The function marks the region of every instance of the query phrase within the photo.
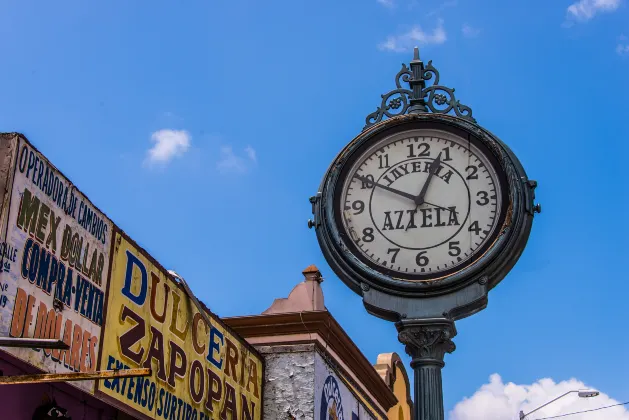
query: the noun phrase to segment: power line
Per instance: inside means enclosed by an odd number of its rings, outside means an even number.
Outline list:
[[[594,409],[587,410],[576,412],[560,415],[548,417],[541,418],[536,420],[543,420],[552,419],[580,414],[584,413],[589,412],[597,411],[613,407],[625,405],[629,404],[629,400],[628,402],[621,403],[607,406],[605,406]]]

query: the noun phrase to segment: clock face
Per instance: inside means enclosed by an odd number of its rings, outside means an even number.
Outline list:
[[[358,151],[358,156],[352,159],[341,180],[341,188],[336,197],[336,213],[347,243],[353,253],[365,263],[380,272],[401,280],[418,281],[435,280],[463,269],[481,256],[495,240],[501,227],[506,209],[504,177],[494,158],[481,143],[466,135],[438,129],[412,129],[383,137]]]

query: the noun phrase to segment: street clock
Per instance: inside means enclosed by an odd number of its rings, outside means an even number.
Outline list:
[[[317,195],[311,199],[317,236],[325,257],[336,274],[352,289],[363,296],[367,310],[392,321],[411,316],[440,315],[447,311],[450,318],[457,319],[485,308],[487,291],[499,283],[519,258],[528,239],[534,213],[540,209],[533,204],[535,183],[529,180],[518,159],[502,141],[476,123],[469,108],[454,99],[454,90],[438,85],[438,74],[430,62],[426,68],[417,56],[409,70],[405,65],[395,80],[399,88],[383,96],[381,107],[367,118],[367,127],[338,154],[325,174]],[[424,305],[413,304],[403,299],[419,299],[447,295],[463,289],[468,289],[453,308],[442,298],[436,314]],[[402,81],[409,82],[411,89],[402,89]],[[432,79],[436,83],[427,88],[425,82]]]
[[[441,371],[445,354],[454,351],[455,321],[486,308],[488,292],[502,280],[518,260],[528,240],[534,215],[542,209],[534,203],[536,182],[529,180],[519,160],[503,142],[475,121],[471,109],[456,100],[453,89],[440,85],[439,74],[430,61],[425,67],[416,48],[409,68],[404,64],[396,77],[396,88],[382,96],[380,107],[367,117],[364,129],[341,150],[326,172],[316,195],[310,198],[314,218],[308,225],[314,228],[324,256],[338,277],[362,297],[366,309],[373,315],[395,322],[399,338],[410,356],[415,378],[413,413],[416,420],[444,420]]]

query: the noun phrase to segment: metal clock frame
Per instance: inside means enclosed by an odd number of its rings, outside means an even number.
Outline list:
[[[510,270],[525,247],[531,227],[534,210],[534,182],[529,182],[525,172],[518,160],[508,147],[495,136],[475,124],[459,118],[447,115],[422,113],[399,116],[381,122],[364,131],[345,147],[327,170],[317,195],[313,200],[314,223],[318,240],[328,262],[335,272],[351,289],[360,294],[373,288],[395,295],[410,297],[426,297],[447,294],[464,287],[471,282],[478,281],[480,276],[486,277],[489,289],[493,288]],[[397,278],[381,273],[364,262],[351,251],[354,247],[347,244],[349,238],[344,237],[336,212],[337,203],[335,197],[344,180],[341,176],[358,151],[370,144],[375,138],[391,129],[421,129],[422,125],[435,123],[445,125],[470,135],[479,141],[498,165],[498,171],[507,176],[503,196],[507,201],[502,213],[505,217],[497,237],[480,258],[473,259],[468,265],[449,275],[426,281],[413,281],[412,275],[405,279],[404,273],[396,274]]]
[[[381,278],[389,287],[396,289],[403,293],[414,290],[424,293],[428,290],[435,289],[443,289],[456,281],[456,276],[449,275],[462,271],[460,264],[445,272],[427,273],[412,273],[404,274],[396,272],[385,267],[381,267],[363,257],[358,249],[351,240],[347,240],[339,219],[341,208],[339,201],[343,192],[342,185],[352,167],[365,150],[372,147],[389,136],[422,129],[446,131],[474,144],[486,154],[492,165],[498,167],[498,181],[502,190],[507,191],[507,180],[492,153],[477,139],[454,124],[445,124],[434,119],[428,120],[417,118],[413,119],[407,118],[406,121],[390,120],[390,124],[384,124],[382,129],[360,138],[356,143],[352,142],[352,148],[345,153],[341,153],[342,158],[335,162],[335,166],[340,169],[329,175],[327,186],[322,189],[329,191],[332,199],[327,201],[325,211],[330,220],[329,226],[336,225],[335,229],[331,230],[332,242],[342,244],[341,249],[348,248],[351,254],[355,254],[374,272],[383,274],[375,282],[379,283]],[[475,253],[482,255],[492,244],[501,229],[497,229]],[[499,225],[503,225],[508,205],[508,198],[506,194],[502,194],[501,206],[503,210],[499,216]],[[409,282],[418,282],[417,286],[409,285]],[[366,283],[373,287],[378,287],[378,284]],[[473,259],[478,259],[479,255],[475,255]]]

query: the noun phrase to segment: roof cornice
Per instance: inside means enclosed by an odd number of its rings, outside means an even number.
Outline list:
[[[371,363],[366,358],[330,313],[326,310],[290,313],[283,313],[223,318],[222,319],[229,327],[242,337],[246,339],[250,338],[265,337],[264,345],[280,344],[286,344],[286,340],[282,340],[281,336],[300,334],[317,334],[326,343],[326,347],[335,353],[352,372],[369,392],[386,411],[398,403],[396,396],[382,379]],[[277,337],[277,342],[272,341],[273,337]]]

